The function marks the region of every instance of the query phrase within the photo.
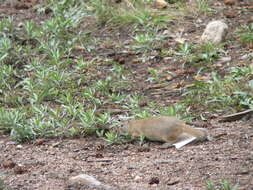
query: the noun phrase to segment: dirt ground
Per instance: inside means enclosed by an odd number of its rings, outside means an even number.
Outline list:
[[[188,145],[179,150],[172,148],[160,150],[161,143],[147,143],[143,146],[139,146],[138,142],[124,145],[107,145],[103,139],[93,137],[74,139],[40,139],[30,143],[18,145],[12,142],[8,136],[0,136],[0,176],[8,188],[19,190],[46,190],[63,189],[67,190],[80,189],[93,189],[82,185],[69,185],[68,178],[84,173],[93,176],[102,182],[121,189],[137,190],[147,189],[198,190],[205,189],[205,181],[210,180],[215,181],[225,179],[239,186],[241,190],[253,190],[253,129],[251,121],[242,121],[220,123],[215,119],[210,119],[206,127],[214,137],[213,141],[196,144]],[[140,64],[134,64],[133,60],[139,55],[130,56],[110,47],[105,50],[97,51],[98,55],[103,54],[121,62],[129,69],[136,70],[131,79],[136,83],[135,91],[143,94],[151,99],[159,102],[163,105],[169,105],[180,100],[179,92],[159,93],[164,92],[164,86],[148,86],[140,80],[145,77],[147,67],[151,66],[159,70],[181,70],[180,74],[172,83],[178,83],[183,80],[190,82],[191,68],[188,68],[188,72],[182,70],[176,62],[158,57],[150,65]],[[231,30],[229,34],[230,36],[238,24],[253,22],[253,16],[251,0],[246,1],[240,0],[236,6],[225,7],[221,1],[214,1],[213,8],[217,7],[217,12],[213,18],[226,19]],[[12,6],[8,4],[0,4],[0,18],[10,15],[19,20],[29,20],[42,21],[51,15],[36,15],[33,10],[34,5],[30,2],[25,6]],[[196,17],[185,18],[183,25],[189,39],[197,39],[202,32],[205,26],[212,18],[198,18],[206,21],[199,25]],[[227,51],[232,60],[231,65],[240,65],[240,57],[250,50],[246,49],[239,49],[233,40],[228,43]],[[218,69],[226,70],[227,64]],[[103,35],[107,32],[102,32],[96,35]],[[127,40],[124,34],[122,40]]]
[[[145,144],[143,148],[137,144],[115,145],[107,146],[103,140],[95,138],[67,139],[60,140],[36,141],[38,144],[31,144],[13,145],[8,138],[1,139],[0,143],[1,153],[0,162],[2,165],[0,172],[6,184],[13,189],[20,189],[24,190],[39,189],[43,190],[50,189],[92,189],[82,185],[76,186],[68,184],[68,178],[84,173],[92,176],[105,183],[121,189],[158,189],[163,190],[167,189],[198,190],[205,189],[205,182],[208,180],[216,181],[222,179],[227,179],[233,184],[238,184],[241,190],[251,190],[253,186],[253,128],[246,122],[242,121],[230,123],[220,123],[213,121],[208,128],[215,137],[213,141],[199,144],[188,145],[179,150],[172,148],[163,150],[159,149],[161,143],[155,143]]]

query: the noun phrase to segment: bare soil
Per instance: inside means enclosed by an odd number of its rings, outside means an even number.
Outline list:
[[[121,189],[157,189],[198,190],[205,189],[205,180],[214,180],[227,179],[233,184],[237,184],[241,190],[253,190],[253,129],[251,121],[240,121],[225,123],[220,123],[211,117],[205,127],[214,135],[213,141],[196,144],[188,145],[179,150],[172,148],[164,150],[159,149],[160,143],[147,143],[143,146],[139,146],[138,142],[122,145],[107,145],[104,140],[94,137],[71,139],[39,139],[28,144],[17,145],[12,142],[8,136],[0,136],[0,176],[8,188],[19,190],[46,190],[63,189],[67,190],[78,189],[93,189],[83,185],[69,185],[68,178],[84,173],[92,176],[105,183]],[[184,71],[178,62],[160,57],[153,52],[155,59],[146,64],[136,64],[137,54],[126,53],[112,45],[102,44],[101,48],[96,51],[97,55],[103,55],[114,59],[130,70],[134,71],[130,77],[136,85],[133,90],[147,97],[146,103],[150,99],[159,102],[161,106],[170,105],[180,100],[180,90],[173,90],[176,84],[180,87],[190,84],[195,73],[194,67],[189,66]],[[220,73],[225,72],[231,65],[239,65],[252,64],[252,61],[242,61],[238,58],[252,51],[251,47],[242,47],[233,35],[238,24],[253,22],[252,1],[240,0],[233,6],[225,6],[222,1],[214,1],[213,6],[218,12],[210,18],[206,16],[197,17],[187,17],[179,24],[184,30],[185,38],[197,40],[208,22],[214,19],[226,19],[230,28],[228,36],[230,40],[227,49],[228,54],[232,59],[230,65],[225,64],[217,67]],[[36,21],[40,21],[50,17],[50,13],[39,15],[33,12],[33,7],[38,5],[40,1],[24,1],[19,2],[30,5],[24,6],[13,6],[7,3],[0,6],[0,19],[10,14],[19,21],[32,19]],[[166,79],[166,71],[173,71],[178,74],[173,80],[163,85],[145,83],[143,79],[148,77],[147,71],[148,67],[157,68]],[[116,39],[122,42],[131,39],[127,34],[127,25],[124,29],[119,29],[122,33]],[[110,31],[105,30],[101,31],[95,31],[98,36],[106,35],[110,37],[116,36]],[[176,46],[175,41],[169,39],[167,44]],[[204,20],[200,25],[198,20]],[[92,58],[87,54],[87,59]]]
[[[107,184],[118,187],[118,189],[167,189],[198,190],[205,189],[205,182],[208,180],[216,181],[222,179],[227,179],[233,184],[238,184],[241,190],[251,190],[253,186],[253,127],[244,121],[229,123],[219,123],[214,120],[208,128],[214,136],[214,141],[197,144],[188,145],[179,150],[172,148],[163,150],[159,149],[160,143],[153,143],[146,144],[142,147],[137,144],[115,145],[106,145],[102,139],[95,138],[67,139],[47,140],[39,139],[33,144],[23,144],[20,146],[11,144],[9,138],[5,138],[0,141],[1,155],[0,161],[1,165],[0,172],[6,184],[13,189],[49,189],[93,189],[83,185],[77,186],[68,184],[68,178],[84,173],[90,175]]]

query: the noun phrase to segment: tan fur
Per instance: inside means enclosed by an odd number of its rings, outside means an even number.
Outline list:
[[[162,116],[156,116],[158,117],[153,117],[149,118],[134,120],[129,121],[124,124],[124,130],[126,131],[134,137],[138,137],[141,135],[143,135],[150,140],[163,142],[172,143],[178,142],[183,135],[181,134],[185,134],[190,135],[196,137],[196,141],[202,141],[207,139],[208,137],[208,133],[206,129],[200,128],[194,128],[190,126],[185,124],[185,122],[174,117]]]

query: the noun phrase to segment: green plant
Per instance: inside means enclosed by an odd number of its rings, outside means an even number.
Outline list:
[[[140,143],[139,143],[141,147],[143,145],[145,140],[145,136],[144,135],[140,135],[139,137],[140,139]]]
[[[176,107],[174,106],[169,106],[167,107],[161,108],[160,110],[160,114],[168,116],[177,116],[177,114]]]
[[[210,43],[212,42],[208,42],[203,44],[194,48],[197,50],[199,59],[203,62],[203,61],[210,64],[211,63],[216,59],[218,58],[221,50],[219,49],[222,47],[215,45],[217,44]],[[201,52],[198,52],[199,51]]]
[[[22,112],[18,110],[8,110],[1,108],[0,109],[0,129],[1,129],[5,132],[11,132],[11,138],[12,138],[17,141],[20,142],[28,141],[35,138],[36,137],[36,133],[33,130],[33,129],[26,120],[26,118],[25,113]]]
[[[159,75],[158,70],[151,68],[150,69],[149,67],[148,72],[152,77],[150,77],[146,80],[151,82],[155,80],[156,81],[160,80],[159,79]]]
[[[174,53],[183,64],[184,67],[187,64],[193,64],[197,66],[201,66],[205,65],[205,68],[208,64],[209,65],[215,61],[219,56],[222,51],[222,49],[221,51],[222,45],[220,45],[218,46],[210,42],[198,45],[194,45],[188,42],[186,42],[184,43],[179,45],[178,51],[175,51]]]
[[[196,0],[197,10],[198,13],[203,14],[208,14],[212,12],[213,12],[213,8],[212,10],[211,7],[209,5],[209,0]]]
[[[93,103],[93,105],[97,106],[102,104],[101,100],[100,99],[96,97],[96,90],[93,88],[88,88],[84,91],[83,95],[87,100]]]
[[[8,38],[1,38],[0,41],[0,63],[5,61],[10,54],[10,52],[12,48],[12,43],[10,39]]]
[[[2,19],[0,23],[0,36],[5,38],[9,36],[9,35],[13,35],[14,31],[14,22],[13,17],[7,17],[6,19]]]
[[[246,44],[253,43],[253,25],[251,22],[251,24],[244,26],[243,26],[239,32],[238,36],[239,36],[240,41],[242,44]]]
[[[105,126],[109,124],[111,120],[111,118],[110,114],[105,112],[106,113],[99,114],[97,117],[97,123],[98,125],[103,127],[104,129],[105,127]]]
[[[154,49],[155,49],[159,42],[160,44],[163,39],[163,36],[161,34],[159,35],[155,33],[153,32],[155,31],[151,31],[146,33],[137,34],[133,37],[134,41],[132,42],[132,46],[131,46],[135,51],[145,53]]]
[[[180,57],[179,58],[183,64],[184,67],[185,63],[189,63],[193,61],[193,56],[192,52],[194,50],[192,50],[193,48],[191,44],[187,42],[186,43],[180,44],[178,49],[179,50],[175,52],[175,55]]]
[[[129,95],[128,98],[128,106],[126,107],[130,108],[129,107],[134,109],[139,108],[139,105],[140,103],[143,99],[143,97],[137,94],[132,94],[134,95]]]
[[[35,132],[34,131],[31,126],[30,126],[26,124],[19,124],[15,126],[14,125],[10,135],[12,139],[13,139],[18,142],[22,142],[29,141],[35,138],[36,136]]]
[[[0,190],[13,190],[11,188],[7,186],[1,178],[0,179]]]
[[[153,51],[159,52],[166,41],[162,31],[169,26],[168,21],[176,15],[170,14],[171,10],[156,10],[151,7],[152,0],[130,0],[117,3],[113,1],[99,0],[86,1],[80,0],[73,1],[63,0],[46,0],[37,11],[38,14],[43,14],[50,10],[50,16],[44,19],[39,24],[33,20],[17,23],[16,18],[9,17],[1,20],[0,26],[0,132],[10,133],[12,138],[20,143],[39,137],[56,137],[93,135],[104,136],[110,143],[119,141],[117,135],[107,131],[115,126],[118,115],[108,113],[113,109],[122,109],[131,115],[142,118],[147,117],[159,112],[157,106],[151,102],[143,106],[142,103],[145,97],[131,90],[134,85],[130,79],[131,72],[126,64],[118,63],[109,56],[98,51],[104,44],[109,43],[127,52],[132,49],[137,52],[146,54],[139,59],[144,62],[155,59],[155,55],[148,55]],[[129,37],[133,36],[133,41],[122,43],[114,39],[116,32],[127,29]],[[105,38],[98,35],[97,31],[101,29],[101,24],[107,24],[103,26],[107,34],[109,29],[113,33]],[[159,80],[159,74],[157,70],[149,69],[150,80]],[[162,53],[172,55],[174,51],[168,52]]]
[[[2,108],[0,108],[0,128],[7,132],[10,132],[13,126],[19,125],[17,124],[24,118],[24,114],[17,110],[11,110],[9,111]]]
[[[0,82],[1,80],[0,87],[0,93],[3,93],[4,90],[10,90],[15,86],[16,80],[12,77],[15,76],[16,76],[16,71],[12,68],[14,67],[10,65],[0,64]]]
[[[219,184],[215,185],[212,181],[207,181],[206,184],[206,189],[209,190],[238,190],[240,189],[236,186],[231,185],[229,182],[230,181],[225,180],[221,180]]]
[[[94,108],[94,109],[86,111],[87,112],[82,111],[81,110],[79,114],[80,124],[82,129],[82,133],[85,135],[94,134],[98,129],[96,123],[96,118],[95,114],[96,108]]]
[[[132,23],[149,27],[149,26],[153,26],[157,24],[166,23],[174,16],[169,15],[168,13],[160,14],[150,8],[149,4],[152,3],[145,0],[134,1],[136,0],[130,0],[119,3],[118,4],[110,0],[92,0],[90,5],[88,5],[89,8],[96,17],[99,24],[113,23],[116,24],[128,24]]]
[[[35,39],[39,37],[41,35],[40,32],[37,27],[33,22],[29,21],[28,21],[24,23],[24,28],[27,40],[28,39]]]
[[[212,73],[213,80],[205,82],[201,81],[196,81],[194,87],[190,88],[183,94],[185,98],[184,102],[186,106],[192,106],[201,104],[203,109],[215,111],[234,108],[232,109],[240,110],[244,108],[252,107],[253,97],[251,92],[252,90],[248,81],[248,76],[250,76],[249,70],[245,68],[246,69],[239,69],[232,68],[231,72],[222,78],[216,73]],[[248,75],[245,74],[245,72],[239,73],[244,70],[248,72]]]
[[[119,137],[117,133],[110,132],[106,132],[105,135],[106,139],[105,140],[110,144],[117,143],[121,142],[119,140]]]
[[[136,110],[135,113],[136,117],[139,118],[144,118],[151,117],[151,114],[146,110]]]

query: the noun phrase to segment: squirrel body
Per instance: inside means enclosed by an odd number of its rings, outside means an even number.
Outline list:
[[[142,135],[146,137],[148,139],[152,141],[157,141],[169,143],[171,144],[179,142],[188,138],[194,138],[194,142],[208,140],[208,132],[206,129],[202,128],[195,128],[191,126],[185,124],[185,122],[176,118],[177,117],[160,116],[156,116],[154,117],[142,119],[132,120],[126,122],[123,127],[125,132],[126,131],[134,137],[138,137]]]

